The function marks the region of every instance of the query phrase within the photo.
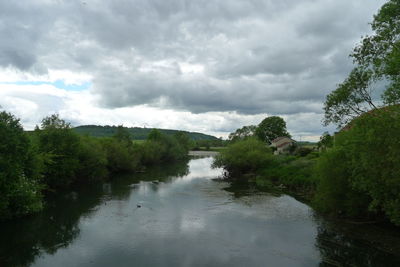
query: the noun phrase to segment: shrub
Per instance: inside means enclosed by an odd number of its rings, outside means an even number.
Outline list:
[[[219,155],[217,155],[214,161],[213,166],[218,167],[222,167],[229,171],[232,175],[239,174],[249,173],[253,173],[273,162],[273,156],[270,149],[266,146],[264,142],[260,141],[255,138],[249,138],[244,140],[236,142],[228,146],[226,150],[221,151]]]
[[[153,129],[149,134],[148,139],[144,143],[141,148],[142,158],[142,163],[145,165],[150,165],[159,163],[164,162],[169,162],[181,160],[188,158],[188,152],[190,145],[188,138],[185,134],[179,133],[173,136],[169,136],[162,133],[155,129]]]
[[[316,201],[318,206],[323,210],[331,212],[341,211],[349,215],[378,213],[382,212],[395,224],[400,225],[400,135],[400,106],[393,106],[367,113],[352,122],[350,129],[337,134],[334,148],[326,151],[321,157],[316,170],[321,179],[321,183],[318,188]]]
[[[19,120],[10,114],[5,112],[0,112],[0,140],[1,138],[0,148],[0,219],[15,217],[24,215],[36,212],[42,209],[42,197],[40,191],[39,178],[40,166],[39,159],[36,155],[33,147],[29,139],[24,132]]]
[[[132,142],[126,143],[128,142],[121,141],[115,138],[105,138],[101,140],[104,151],[105,150],[107,157],[107,167],[109,171],[113,173],[122,172],[126,172],[133,171],[137,169],[139,164],[140,158],[139,154],[135,151]]]
[[[42,120],[41,129],[36,129],[35,133],[37,136],[40,153],[46,154],[44,156],[50,160],[45,161],[44,180],[45,183],[49,189],[55,189],[68,187],[72,183],[74,182],[76,176],[76,172],[79,166],[79,160],[80,140],[78,135],[72,131],[70,125],[56,115],[52,115]]]
[[[368,213],[368,206],[371,201],[369,197],[361,192],[354,189],[351,184],[350,178],[352,174],[352,166],[351,166],[348,152],[343,147],[336,147],[329,150],[320,157],[315,169],[315,175],[320,178],[316,193],[312,205],[322,212],[346,216],[366,216]]]
[[[97,139],[89,137],[84,136],[80,138],[79,160],[80,164],[76,172],[77,182],[83,182],[85,183],[90,182],[101,181],[108,176],[107,164],[108,164],[106,151]]]

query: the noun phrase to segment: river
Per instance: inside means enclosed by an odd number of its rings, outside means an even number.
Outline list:
[[[116,176],[111,182],[62,193],[49,197],[45,210],[34,216],[0,224],[0,266],[230,266],[400,266],[400,235],[396,229],[390,230],[372,226],[357,226],[332,222],[316,215],[311,208],[288,195],[261,191],[249,183],[232,183],[221,179],[222,169],[211,169],[212,158],[195,158],[188,162],[150,169],[146,173]]]

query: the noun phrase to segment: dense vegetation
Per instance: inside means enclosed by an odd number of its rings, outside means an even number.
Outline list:
[[[108,178],[110,173],[142,171],[148,166],[165,162],[179,161],[187,157],[191,142],[188,136],[182,132],[177,132],[173,135],[166,135],[159,131],[154,129],[150,132],[146,141],[139,143],[132,142],[132,138],[128,130],[121,126],[116,128],[112,137],[96,138],[77,134],[70,125],[56,115],[49,116],[43,119],[41,125],[28,134],[23,129],[18,119],[11,114],[3,111],[0,115],[0,166],[0,220],[21,216],[40,211],[43,205],[43,194],[50,191],[58,191],[78,184],[98,182]]]
[[[335,145],[322,154],[321,158],[317,165],[316,174],[320,179],[315,201],[316,206],[323,211],[343,215],[362,217],[376,217],[382,214],[395,224],[400,225],[400,135],[400,106],[392,106],[367,113],[354,120],[348,130],[343,131],[335,136]]]
[[[73,130],[79,134],[92,136],[95,137],[112,137],[116,132],[119,126],[110,126],[88,125],[84,125],[82,126],[74,127]],[[202,133],[182,131],[165,129],[156,129],[165,135],[175,136],[175,134],[182,133],[186,134],[191,140],[212,140],[214,141],[219,139],[214,136],[208,135]],[[126,127],[126,129],[129,133],[132,139],[137,140],[146,140],[148,136],[153,129],[154,128],[148,128],[132,127],[130,128]]]

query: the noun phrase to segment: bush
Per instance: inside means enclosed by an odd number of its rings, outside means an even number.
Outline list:
[[[51,189],[65,188],[75,181],[76,173],[79,167],[80,140],[78,135],[72,131],[70,125],[56,115],[52,115],[42,120],[41,129],[36,129],[35,133],[37,137],[40,152],[43,153],[48,160],[45,162],[44,179],[45,184]]]
[[[316,184],[316,180],[314,176],[312,171],[315,164],[315,160],[310,159],[306,158],[298,158],[293,156],[289,156],[279,155],[281,156],[276,156],[274,162],[262,170],[261,174],[264,179],[272,180],[273,182],[282,184],[291,189],[295,191],[314,191]]]
[[[1,138],[0,148],[0,219],[16,217],[36,212],[42,209],[42,199],[39,182],[40,178],[40,162],[29,139],[24,132],[19,120],[10,114],[5,112],[0,112],[0,140]]]
[[[273,162],[273,156],[271,150],[266,146],[264,142],[260,141],[255,138],[249,138],[244,140],[236,142],[228,146],[226,150],[221,151],[219,155],[217,155],[214,161],[213,166],[218,167],[222,167],[229,171],[232,175],[248,173],[253,173]]]
[[[357,214],[378,214],[382,211],[393,224],[400,225],[400,135],[400,106],[392,106],[367,113],[353,121],[349,130],[343,131],[336,136],[335,147],[327,151],[319,160],[317,172],[321,179],[321,183],[318,188],[316,202],[321,209],[330,212],[336,212],[341,211],[350,216]]]
[[[322,212],[345,216],[358,217],[365,217],[368,213],[368,206],[371,201],[369,197],[361,192],[356,190],[352,187],[350,178],[352,174],[352,165],[351,167],[348,151],[342,147],[336,147],[329,150],[320,157],[315,169],[315,175],[320,178],[316,193],[312,205]]]
[[[97,139],[89,137],[80,137],[79,161],[80,163],[78,169],[76,170],[77,182],[89,183],[99,181],[101,181],[108,176],[108,172],[107,167],[108,164],[106,151]]]
[[[122,172],[126,172],[135,171],[138,167],[140,159],[139,154],[135,152],[132,142],[127,143],[119,140],[115,138],[105,138],[100,141],[106,153],[107,159],[107,167],[109,171],[113,173]]]
[[[302,157],[304,157],[311,153],[313,150],[311,148],[303,147],[297,147],[294,152],[295,155]]]
[[[163,162],[169,162],[181,160],[188,158],[188,152],[190,145],[189,138],[185,134],[181,133],[171,136],[165,135],[154,128],[149,134],[148,139],[143,143],[141,148],[142,162],[143,165],[151,165]]]

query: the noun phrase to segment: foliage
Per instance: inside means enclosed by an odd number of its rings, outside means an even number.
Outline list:
[[[348,215],[374,213],[382,212],[394,223],[400,226],[400,163],[400,153],[400,138],[398,134],[400,130],[400,106],[392,106],[364,114],[353,122],[350,129],[337,135],[335,147],[329,150],[322,156],[318,165],[318,174],[322,180],[318,192],[320,201],[325,210],[332,212],[340,211]]]
[[[39,151],[47,156],[50,160],[46,161],[44,173],[44,181],[50,190],[51,189],[64,188],[69,186],[76,178],[76,172],[79,166],[80,139],[78,135],[71,130],[70,124],[58,117],[60,116],[56,114],[45,118],[42,120],[41,129],[36,129],[35,132],[37,136],[39,148]]]
[[[131,142],[128,143],[123,140],[119,140],[118,138],[105,138],[100,141],[104,150],[106,154],[107,169],[112,173],[122,172],[126,172],[135,171],[138,167],[139,162],[141,157],[135,152],[133,143]]]
[[[346,80],[334,91],[328,96],[324,106],[325,112],[324,124],[334,123],[340,127],[348,122],[353,118],[365,112],[376,108],[372,98],[373,89],[380,80],[386,83],[387,87],[381,97],[385,105],[400,104],[400,0],[390,0],[381,7],[381,8],[371,24],[374,35],[364,37],[360,44],[355,47],[354,52],[350,55],[354,58],[355,67]]]
[[[0,137],[1,141],[0,146],[0,219],[20,216],[32,213],[42,209],[42,198],[40,190],[40,162],[29,139],[24,132],[19,120],[7,112],[0,112]]]
[[[142,160],[143,164],[154,164],[164,162],[168,162],[181,160],[187,158],[189,147],[190,147],[188,137],[184,135],[179,134],[174,136],[165,135],[155,129],[149,133],[148,139],[143,145],[142,155],[143,154]]]
[[[257,171],[263,167],[269,164],[273,161],[273,156],[270,149],[264,143],[260,141],[255,138],[249,138],[244,140],[228,145],[227,149],[220,152],[216,157],[214,161],[213,166],[218,167],[222,167],[229,171],[233,175],[249,173]]]
[[[229,140],[233,142],[240,140],[246,139],[246,138],[254,136],[257,128],[257,126],[253,125],[249,125],[251,126],[243,126],[243,127],[238,129],[234,132],[229,134]]]
[[[174,137],[177,141],[180,146],[182,146],[182,147],[185,151],[189,151],[192,146],[193,146],[192,141],[186,133],[183,132],[179,132],[175,134]]]
[[[105,179],[108,175],[108,168],[107,170],[108,163],[106,151],[99,141],[93,138],[81,136],[80,140],[79,157],[79,165],[76,175],[79,183],[83,182],[88,183],[101,181]]]
[[[283,155],[279,155],[274,157],[274,162],[261,170],[261,176],[263,179],[271,181],[277,184],[281,184],[290,189],[297,192],[302,191],[306,191],[306,193],[313,191],[316,185],[316,181],[314,175],[313,177],[312,172],[315,162],[315,160],[304,157],[299,157]]]
[[[286,122],[280,117],[276,116],[272,116],[264,119],[258,126],[255,133],[258,138],[268,144],[270,144],[275,138],[283,136],[291,137],[286,128]]]
[[[269,148],[261,141],[256,138],[248,138],[237,142],[230,145],[215,158],[213,165],[215,167],[222,167],[229,171],[230,177],[246,177],[245,174],[253,174],[255,177],[255,181],[258,186],[270,188],[276,185],[282,185],[296,192],[307,193],[314,191],[316,184],[316,180],[312,173],[315,162],[315,156],[309,157],[308,156],[302,157],[283,155],[274,156]]]
[[[313,150],[311,148],[298,146],[295,150],[294,153],[297,156],[304,157],[311,153]]]
[[[324,106],[325,115],[324,124],[327,125],[331,123],[337,124],[340,127],[346,124],[359,115],[367,111],[376,107],[372,100],[371,93],[369,89],[371,82],[372,70],[365,70],[361,68],[354,68],[344,82],[338,85],[337,89],[335,90],[327,96]]]
[[[149,139],[142,143],[133,142],[129,130],[122,126],[117,127],[112,137],[104,138],[96,138],[88,136],[80,136],[72,130],[71,125],[56,114],[47,117],[42,120],[41,127],[36,127],[35,131],[28,136],[24,132],[17,118],[6,112],[0,112],[0,138],[4,141],[0,143],[0,219],[23,215],[38,211],[42,208],[42,190],[57,191],[62,188],[66,188],[79,183],[92,183],[101,181],[108,177],[108,173],[140,171],[146,166],[159,163],[178,161],[188,158],[188,149],[192,146],[192,141],[185,132],[175,131],[173,135],[164,134],[160,131],[154,130],[149,133]]]
[[[353,189],[349,178],[352,172],[350,160],[345,147],[336,147],[322,154],[318,161],[314,172],[315,176],[319,177],[320,181],[318,185],[315,197],[312,204],[320,211],[337,215],[348,216],[352,217],[365,215],[368,211],[368,204],[371,200],[360,192]]]
[[[132,143],[131,140],[133,139],[130,132],[126,129],[128,128],[123,127],[123,125],[119,125],[116,130],[115,134],[113,135],[113,139],[114,138],[120,142],[124,143],[128,145]]]
[[[327,132],[326,132],[320,137],[320,141],[317,144],[318,149],[323,151],[333,146],[334,137],[332,136]]]

